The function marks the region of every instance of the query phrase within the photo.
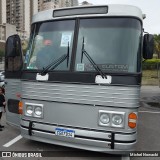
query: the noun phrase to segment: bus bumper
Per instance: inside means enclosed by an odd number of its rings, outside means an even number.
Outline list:
[[[76,148],[88,150],[93,151],[109,153],[114,154],[128,154],[128,151],[134,151],[135,149],[137,134],[136,132],[130,133],[116,133],[112,132],[102,131],[93,130],[76,128],[72,127],[58,126],[58,128],[63,128],[76,131],[75,132],[75,136],[76,137],[72,138],[61,136],[59,136],[55,135],[55,130],[57,127],[56,125],[40,123],[38,122],[34,122],[25,120],[21,120],[21,135],[26,138],[29,139],[42,142],[54,144],[59,145]]]

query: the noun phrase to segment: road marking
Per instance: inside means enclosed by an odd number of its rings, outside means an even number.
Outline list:
[[[9,147],[21,139],[23,137],[20,135],[18,136],[12,140],[7,143],[2,146],[4,147]]]
[[[141,113],[147,113],[156,114],[160,114],[160,112],[156,112],[148,111],[138,111]]]

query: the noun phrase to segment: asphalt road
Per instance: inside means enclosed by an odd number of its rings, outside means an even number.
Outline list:
[[[96,159],[101,160],[118,160],[122,159],[121,157],[113,157],[112,155],[108,155],[106,156],[105,154],[86,151],[71,148],[54,145],[28,140],[20,137],[20,132],[18,129],[8,125],[5,122],[5,115],[3,115],[3,122],[1,123],[5,124],[5,129],[1,132],[0,133],[0,151],[51,151],[56,154],[55,155],[54,157],[48,158],[33,158],[36,159],[46,159],[46,160],[50,159],[61,160],[61,159],[66,160],[92,160]],[[138,132],[138,142],[136,147],[136,151],[160,151],[160,96],[160,88],[156,87],[142,87],[141,98],[141,106],[139,111]],[[129,159],[134,160],[160,160],[160,157],[156,158],[152,157],[132,157]],[[19,140],[8,147],[4,147],[4,144],[5,145],[16,137],[20,139]],[[57,152],[62,153],[62,156],[58,157],[56,157]],[[72,155],[69,157],[67,157],[65,153],[69,153]],[[80,158],[76,156],[75,153],[81,154]],[[130,160],[126,157],[123,157],[123,159],[123,160]],[[10,158],[0,158],[0,160],[5,160]],[[25,159],[32,159],[30,158],[22,158]],[[16,159],[18,158],[14,158],[12,159]]]

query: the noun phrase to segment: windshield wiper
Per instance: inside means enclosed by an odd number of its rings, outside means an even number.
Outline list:
[[[41,75],[45,75],[49,70],[53,70],[57,67],[66,59],[67,59],[67,67],[68,69],[69,61],[69,43],[68,41],[67,54],[62,55],[62,56],[54,61],[44,68],[43,69],[41,73]]]
[[[104,73],[93,60],[84,48],[84,38],[83,36],[82,49],[81,60],[81,64],[83,60],[83,55],[85,55],[90,62],[98,73],[100,74],[102,78],[106,78],[107,80],[107,77]]]

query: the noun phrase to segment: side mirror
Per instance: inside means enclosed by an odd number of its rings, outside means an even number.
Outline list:
[[[23,65],[23,61],[22,50],[20,37],[17,35],[13,35],[9,37],[8,38],[6,42],[5,49],[5,70],[8,71],[20,71],[22,69]]]
[[[146,59],[152,59],[153,58],[154,48],[154,36],[150,34],[146,34],[144,35],[143,44],[143,58]]]

